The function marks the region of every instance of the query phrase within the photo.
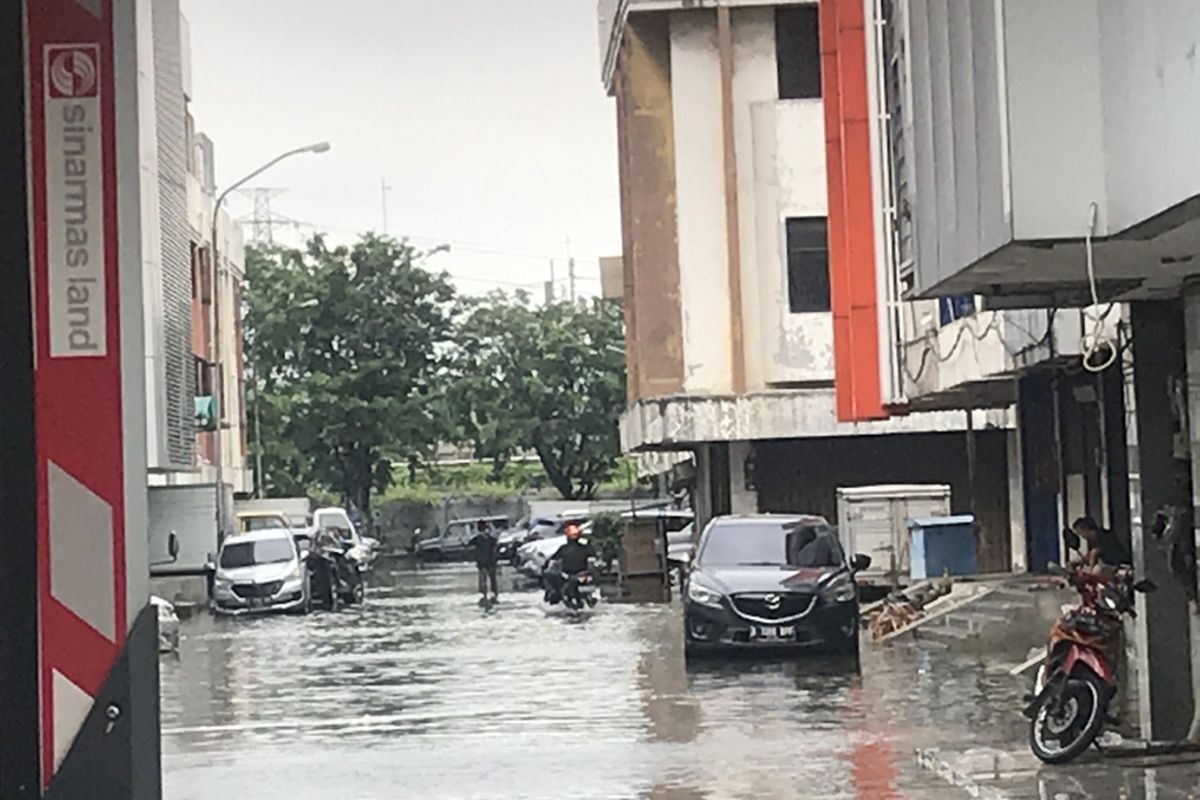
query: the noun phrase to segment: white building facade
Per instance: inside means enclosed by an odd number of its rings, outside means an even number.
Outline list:
[[[839,422],[835,404],[834,318],[831,312],[828,232],[829,214],[819,13],[814,2],[703,3],[632,0],[600,4],[604,80],[617,102],[623,218],[625,287],[630,396],[622,427],[624,447],[632,452],[689,451],[696,457],[695,500],[701,519],[720,513],[808,511],[833,515],[836,486],[889,482],[944,482],[953,484],[957,509],[976,509],[983,523],[985,559],[992,569],[1010,567],[1006,463],[1010,434],[1007,413],[982,410],[973,419],[981,463],[999,464],[999,472],[973,500],[969,495],[965,411],[933,412],[871,421]]]

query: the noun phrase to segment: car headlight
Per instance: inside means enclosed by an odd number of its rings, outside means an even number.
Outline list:
[[[822,596],[827,602],[842,603],[851,602],[857,598],[857,588],[850,573],[844,572],[834,577],[825,585],[820,590]]]
[[[718,608],[722,605],[723,594],[716,590],[698,581],[693,577],[688,583],[688,596],[689,600],[698,604]]]

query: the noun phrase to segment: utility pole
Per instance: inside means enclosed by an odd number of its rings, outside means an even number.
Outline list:
[[[555,272],[555,264],[552,259],[549,264],[550,271],[548,280],[545,285],[545,301],[546,305],[550,305],[554,303],[556,299]]]
[[[568,271],[569,293],[569,297],[572,304],[576,301],[576,266],[574,257],[570,257],[568,260]]]
[[[381,177],[381,196],[382,218],[382,234],[388,235],[388,221],[387,194],[393,188],[387,182],[386,177]]]

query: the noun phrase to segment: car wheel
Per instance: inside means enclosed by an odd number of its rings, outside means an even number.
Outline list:
[[[360,605],[365,602],[365,580],[361,575],[353,591],[353,602]]]

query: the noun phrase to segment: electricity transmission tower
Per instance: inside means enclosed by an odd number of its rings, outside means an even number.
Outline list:
[[[238,219],[240,223],[252,225],[251,242],[261,245],[274,245],[274,229],[278,226],[294,225],[295,221],[282,215],[274,214],[271,209],[271,200],[285,193],[287,189],[275,187],[249,187],[238,191],[242,195],[252,199],[254,206],[253,214]]]

